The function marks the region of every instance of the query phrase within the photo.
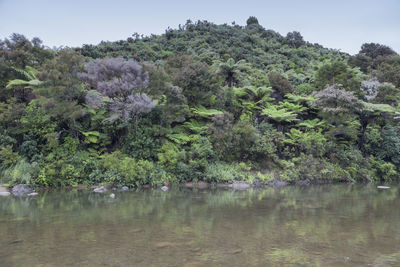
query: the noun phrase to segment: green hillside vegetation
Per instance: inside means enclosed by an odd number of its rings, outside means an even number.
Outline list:
[[[388,46],[372,43],[363,44],[359,53],[354,56],[304,41],[299,32],[290,32],[285,36],[261,26],[255,17],[250,17],[245,26],[223,24],[218,25],[205,21],[187,22],[176,29],[167,29],[163,35],[142,36],[136,33],[126,40],[72,48],[49,49],[37,38],[30,40],[18,33],[0,41],[0,181],[9,185],[23,183],[34,186],[47,187],[106,184],[136,187],[146,184],[157,185],[195,181],[222,183],[241,181],[264,184],[277,180],[292,182],[307,180],[314,182],[339,181],[347,182],[364,181],[390,181],[398,178],[400,167],[400,56]]]

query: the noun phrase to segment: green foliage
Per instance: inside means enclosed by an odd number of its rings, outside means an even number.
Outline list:
[[[144,160],[137,160],[123,155],[117,152],[111,154],[107,154],[103,155],[101,161],[101,165],[104,170],[105,176],[104,182],[116,185],[139,186],[144,184],[153,183],[151,179],[151,174],[154,168],[154,163]]]
[[[125,140],[123,148],[124,153],[136,159],[155,160],[157,157],[157,149],[161,146],[160,133],[160,129],[156,125],[152,125],[149,119],[142,119],[138,125],[128,133]]]
[[[321,132],[320,130],[318,131],[311,130],[304,132],[298,130],[293,127],[290,132],[286,133],[287,137],[284,141],[284,143],[288,144],[293,147],[297,155],[300,153],[303,153],[312,155],[315,157],[320,157],[324,156],[327,140]]]
[[[223,112],[215,109],[208,109],[203,106],[199,106],[197,107],[191,108],[191,110],[194,114],[204,118],[208,118],[213,116],[223,114]]]
[[[50,117],[43,109],[39,107],[35,101],[33,101],[26,107],[24,115],[20,119],[21,126],[21,130],[26,133],[40,142],[44,142],[45,136],[51,133],[55,130],[55,123],[51,121]]]
[[[206,21],[188,22],[177,29],[167,29],[163,35],[141,36],[137,34],[125,40],[89,45],[74,49],[65,48],[56,50],[46,49],[37,38],[29,40],[22,35],[14,34],[8,39],[0,40],[0,159],[2,178],[13,183],[21,182],[39,186],[58,186],[106,184],[135,186],[190,181],[231,182],[240,180],[269,182],[276,178],[291,181],[303,180],[372,181],[396,179],[400,166],[399,106],[400,102],[400,56],[387,46],[376,44],[364,44],[358,54],[354,56],[306,42],[299,32],[290,32],[285,37],[274,31],[264,29],[254,17],[250,17],[245,26],[223,24],[217,25]]]
[[[321,128],[325,128],[326,126],[326,122],[317,118],[316,118],[312,120],[306,120],[299,123],[298,124],[299,127],[303,127],[307,130],[309,130]]]
[[[309,155],[302,154],[298,157],[293,157],[291,162],[282,162],[285,167],[280,174],[280,179],[284,181],[294,182],[301,180],[306,180],[315,182],[322,181],[352,181],[351,175],[349,172],[341,168],[339,165],[333,164],[325,160],[317,159]]]
[[[254,113],[260,110],[269,102],[270,102],[274,99],[269,96],[273,90],[269,87],[262,86],[264,87],[246,86],[248,87],[237,88],[233,88],[233,92],[235,97],[235,104],[243,110],[243,114],[248,115],[252,117]]]
[[[246,24],[247,22],[247,26],[254,24],[258,24],[258,19],[256,17],[252,16],[251,16],[247,19]]]
[[[12,145],[7,145],[5,146],[0,146],[0,158],[1,166],[0,170],[9,168],[10,167],[15,164],[16,164],[20,157],[19,157],[18,153],[14,152],[13,149]]]
[[[341,61],[334,61],[324,65],[317,71],[314,83],[318,89],[324,89],[327,85],[340,84],[347,90],[359,93],[361,82],[357,76],[357,72],[349,67],[347,64]]]
[[[35,180],[38,175],[40,168],[39,169],[39,164],[37,162],[29,163],[25,160],[24,159],[20,159],[14,164],[16,165],[11,166],[4,171],[2,176],[5,177],[3,181],[13,185],[18,184],[24,184],[31,185],[31,186],[35,184]]]
[[[385,162],[381,160],[376,160],[372,155],[370,158],[370,162],[372,166],[374,172],[374,176],[377,180],[384,181],[392,181],[398,178],[398,173],[396,169],[395,165],[389,162]]]
[[[298,120],[296,112],[290,110],[282,106],[270,105],[269,105],[261,111],[261,114],[268,117],[268,118],[279,123],[286,122],[290,123]]]

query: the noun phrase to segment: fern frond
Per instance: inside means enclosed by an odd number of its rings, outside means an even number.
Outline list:
[[[203,106],[197,106],[199,107],[191,108],[191,110],[194,114],[199,116],[202,117],[206,118],[211,117],[216,115],[220,115],[224,113],[223,112],[215,109],[207,109]]]

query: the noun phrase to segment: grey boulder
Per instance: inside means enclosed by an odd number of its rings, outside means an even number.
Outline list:
[[[101,186],[99,187],[94,189],[93,192],[99,193],[103,193],[108,190],[103,186]]]
[[[161,187],[162,192],[163,191],[167,191],[169,188],[166,186],[162,186],[164,187]]]
[[[18,184],[12,188],[12,194],[16,196],[20,196],[32,193],[33,191],[33,189],[26,185],[20,184]]]
[[[244,190],[249,188],[252,186],[249,183],[241,181],[237,182],[236,182],[230,185],[230,187],[236,190]]]

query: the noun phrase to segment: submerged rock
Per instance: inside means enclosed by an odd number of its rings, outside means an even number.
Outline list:
[[[270,183],[268,183],[269,186],[276,187],[282,187],[287,185],[289,184],[285,181],[276,180]]]
[[[166,186],[165,186],[161,187],[162,192],[163,191],[166,191],[170,189]]]
[[[12,193],[9,192],[0,192],[0,196],[8,196]]]
[[[26,195],[31,196],[35,196],[39,194],[37,192],[33,192]]]
[[[311,181],[307,179],[306,180],[302,180],[296,181],[296,185],[305,186],[307,186],[311,184]]]
[[[114,198],[113,199],[115,198],[115,194],[113,192],[111,195],[110,193],[110,198]]]
[[[129,189],[129,187],[125,186],[123,186],[122,189],[122,191],[128,191]]]
[[[243,190],[247,189],[251,187],[251,184],[248,183],[243,181],[238,181],[240,182],[236,182],[230,185],[231,188],[238,190]]]
[[[243,250],[241,248],[237,248],[237,249],[232,250],[232,254],[237,254],[242,253]]]
[[[377,186],[378,189],[390,189],[390,187],[388,186]]]
[[[168,242],[159,242],[155,244],[155,247],[160,249],[165,248],[171,247],[175,247],[179,245],[178,243]]]
[[[18,184],[12,188],[12,194],[16,196],[21,196],[27,194],[29,194],[33,192],[33,189],[26,185],[20,184]]]
[[[98,187],[93,190],[93,192],[99,193],[103,193],[108,190],[103,186],[99,187]]]

